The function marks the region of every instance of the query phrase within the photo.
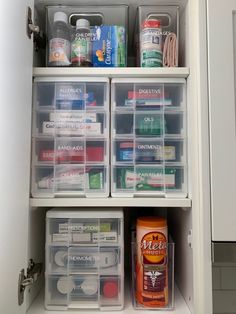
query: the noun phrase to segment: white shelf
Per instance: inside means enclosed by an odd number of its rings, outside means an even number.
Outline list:
[[[172,311],[155,311],[155,313],[162,314],[191,314],[191,313],[184,299],[176,285],[175,290],[175,309]],[[47,311],[44,307],[44,292],[42,291],[38,297],[36,299],[32,305],[27,313],[28,314],[55,314],[62,313],[64,312],[58,311]],[[125,299],[125,306],[124,310],[120,311],[112,311],[112,314],[134,314],[140,311],[134,310],[131,301],[130,294],[130,290],[127,284],[126,288]],[[92,311],[88,310],[84,311],[82,310],[78,310],[78,312],[83,312],[87,314],[107,313],[109,312],[104,312],[96,310]],[[154,311],[146,310],[142,310],[141,309],[140,314],[152,314],[153,312]],[[66,311],[66,313],[75,313],[75,311]]]
[[[191,200],[187,198],[179,198],[181,199],[173,198],[30,198],[30,206],[33,207],[187,207],[191,207]]]
[[[167,68],[168,67],[158,68],[141,68],[137,67],[117,68],[91,68],[87,67],[81,68],[69,68],[71,67],[66,68],[56,67],[35,67],[33,71],[33,76],[38,77],[47,77],[51,76],[56,77],[81,76],[86,77],[86,76],[107,77],[141,77],[164,78],[162,77],[169,78],[184,78],[188,77],[189,73],[189,68],[185,67]]]

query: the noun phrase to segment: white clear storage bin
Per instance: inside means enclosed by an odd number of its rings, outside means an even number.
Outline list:
[[[104,43],[111,38],[106,34],[106,30],[102,36],[103,41],[96,40],[95,33],[95,27],[112,26],[117,26],[122,27],[122,30],[124,37],[118,46],[116,45],[105,48],[104,55],[106,56],[108,49],[112,49],[112,55],[114,60],[115,54],[119,55],[122,44],[123,46],[123,52],[121,55],[123,58],[122,66],[126,66],[127,60],[127,43],[128,21],[128,6],[121,4],[119,5],[97,5],[53,6],[46,6],[47,18],[46,16],[47,23],[46,27],[48,40],[47,46],[46,61],[47,66],[71,66],[72,62],[70,53],[68,52],[69,57],[67,61],[62,63],[58,62],[49,62],[50,56],[50,39],[52,38],[54,17],[55,13],[60,12],[64,12],[67,24],[67,28],[70,33],[70,40],[72,43],[76,27],[76,21],[79,19],[85,19],[89,22],[90,28],[90,34],[92,50],[92,61],[90,66],[114,66],[116,65],[96,64],[95,60],[96,48],[104,49]],[[95,41],[97,46],[93,47],[93,46]],[[117,41],[121,40],[118,35]],[[115,10],[116,14],[113,14]],[[71,47],[68,47],[70,51]],[[121,58],[117,58],[118,61]]]
[[[56,197],[65,196],[92,197],[96,196],[101,197],[107,197],[109,193],[109,82],[108,78],[98,78],[94,80],[90,78],[79,79],[69,78],[62,79],[52,78],[45,79],[37,78],[34,84],[33,121],[32,170],[32,187],[31,191],[33,197]]]
[[[184,79],[137,79],[133,78],[128,80],[124,79],[113,79],[111,91],[111,123],[111,138],[112,142],[111,149],[111,192],[114,197],[146,195],[166,197],[187,197],[187,143],[186,106],[186,83]]]
[[[46,282],[45,295],[45,307],[50,310],[60,310],[90,308],[95,308],[103,310],[115,310],[122,309],[124,305],[124,246],[123,223],[123,214],[122,210],[112,209],[109,212],[104,210],[96,210],[88,208],[87,210],[64,210],[60,209],[48,211],[46,221],[46,244],[45,248],[46,252],[45,275]]]
[[[178,66],[179,34],[179,6],[175,5],[142,5],[138,7],[137,19],[138,17],[137,23],[139,34],[136,38],[137,50],[139,53],[139,65],[142,67],[160,67],[165,66],[169,67]]]

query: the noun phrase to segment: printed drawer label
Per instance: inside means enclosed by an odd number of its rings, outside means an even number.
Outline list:
[[[165,187],[171,188],[175,188],[175,177],[176,169],[165,169],[165,172],[163,172],[163,169],[155,168],[136,168],[136,172],[130,168],[124,168],[118,169],[117,178],[117,184],[119,188],[129,189],[134,187],[137,191],[154,190],[159,190]]]

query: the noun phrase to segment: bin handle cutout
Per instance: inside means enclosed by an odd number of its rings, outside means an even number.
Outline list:
[[[151,13],[147,15],[147,19],[154,19],[152,18],[157,19],[155,18],[161,19],[161,26],[165,28],[166,28],[170,27],[172,23],[172,19],[170,14],[168,13]]]
[[[85,12],[81,13],[74,13],[69,16],[69,24],[73,27],[77,26],[76,25],[76,21],[81,18],[86,19],[89,21],[91,26],[99,26],[103,25],[104,21],[104,16],[103,14],[98,12],[94,13],[90,12]]]

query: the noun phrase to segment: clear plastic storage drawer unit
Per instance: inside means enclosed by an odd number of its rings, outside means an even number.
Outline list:
[[[33,123],[32,162],[32,197],[39,197],[72,196],[84,196],[88,197],[97,196],[106,197],[109,193],[109,186],[108,182],[109,178],[109,80],[105,78],[65,79],[48,78],[46,79],[37,78],[34,83]]]
[[[51,210],[47,213],[46,230],[46,264],[45,277],[46,281],[45,300],[45,307],[49,310],[60,310],[88,308],[94,308],[104,310],[121,310],[124,305],[124,246],[123,223],[123,214],[122,210],[116,209],[111,209],[110,211],[89,209],[83,210]]]
[[[112,102],[112,115],[111,136],[112,140],[111,155],[111,166],[112,178],[111,187],[113,196],[125,196],[146,195],[172,197],[186,197],[187,193],[187,166],[186,141],[187,137],[186,116],[186,84],[184,79],[113,79],[111,96]]]

